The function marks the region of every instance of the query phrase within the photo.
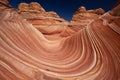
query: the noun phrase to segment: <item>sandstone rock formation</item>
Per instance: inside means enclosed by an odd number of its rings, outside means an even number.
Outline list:
[[[25,12],[30,12],[33,13],[31,12],[36,13],[45,13],[45,11],[39,3],[35,2],[31,2],[30,4],[24,3],[20,3],[18,7],[20,13]]]
[[[10,8],[3,11],[1,11],[0,18],[0,80],[120,80],[120,17],[119,15],[115,15],[113,14],[118,14],[120,7],[118,5],[117,7],[113,9],[109,12],[103,14],[103,15],[99,13],[101,16],[95,19],[90,23],[76,31],[73,28],[73,23],[68,23],[64,20],[61,22],[62,19],[60,18],[47,17],[43,17],[38,19],[34,18],[27,19],[26,17],[21,15],[21,12],[17,12],[17,11]],[[83,6],[82,10],[84,13],[85,9]],[[41,29],[36,28],[37,24]],[[59,22],[59,26],[55,26],[53,25],[58,25],[56,24]],[[43,24],[45,24],[43,27],[39,25]],[[56,22],[55,21],[57,20],[61,20],[60,21]],[[26,6],[29,4],[23,4]],[[78,26],[81,27],[78,23]],[[42,30],[46,30],[47,31],[42,31]],[[33,19],[33,21],[29,21],[32,20]],[[26,9],[27,11],[27,6]],[[50,24],[49,26],[47,25]],[[46,36],[47,33],[47,38]]]
[[[116,7],[110,11],[110,14],[116,16],[120,16],[120,7],[119,9],[120,5],[116,5]],[[120,1],[119,2],[120,4]]]
[[[58,16],[56,12],[51,11],[47,12],[43,9],[41,5],[36,2],[32,2],[29,4],[25,3],[21,3],[18,8],[18,13],[22,16],[30,23],[44,34],[48,34],[59,33],[63,30],[64,30],[64,29],[68,23],[68,22]],[[62,24],[62,28],[61,26]],[[57,29],[56,27],[57,25]],[[52,30],[49,30],[50,29]]]
[[[46,12],[40,4],[36,2],[31,2],[30,4],[24,3],[20,3],[18,7],[18,11],[20,15],[21,14],[23,16],[25,17],[23,18],[32,18],[43,17],[47,17],[60,18],[57,14],[58,13],[52,12],[54,11]]]
[[[86,26],[87,25],[92,21],[99,18],[99,17],[105,13],[105,11],[104,10],[100,8],[95,10],[85,10],[87,9],[83,6],[79,7],[78,9],[74,14],[72,18],[71,23],[78,24],[82,26]]]
[[[86,8],[84,6],[80,6],[82,7],[79,7],[77,11],[73,14],[72,20],[71,20],[69,25],[68,26],[73,30],[76,32],[77,32],[82,29],[84,28],[92,22],[102,16],[105,12],[102,8],[99,8],[95,10],[86,10]],[[72,26],[72,27],[71,28],[71,26]]]
[[[7,5],[9,5],[9,4],[8,0],[0,0],[0,3]]]
[[[6,8],[10,8],[10,6],[8,0],[0,0],[0,4],[1,8],[0,6],[0,12],[6,9]]]
[[[117,2],[114,7],[118,6],[120,4],[120,0],[117,0]]]

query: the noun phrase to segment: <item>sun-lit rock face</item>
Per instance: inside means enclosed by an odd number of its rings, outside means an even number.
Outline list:
[[[87,9],[83,6],[79,7],[78,9],[74,14],[72,18],[71,23],[72,23],[76,24],[74,23],[81,25],[82,26],[86,26],[92,21],[98,18],[106,12],[101,8],[94,10],[85,10]]]
[[[61,18],[57,27],[53,26],[59,22],[53,22],[60,19],[56,18],[47,18],[45,17],[31,21],[23,16],[15,10],[9,8],[1,12],[0,16],[0,80],[120,80],[120,16],[116,15],[120,7],[118,6],[110,11],[110,12],[105,13],[98,18],[94,20],[86,26],[75,31],[73,24],[74,23],[66,23],[67,26],[62,25],[62,23],[66,21],[61,22]],[[34,26],[36,25],[40,25],[42,24],[46,24],[41,28],[45,30],[46,34]],[[47,26],[49,22],[50,26]],[[86,9],[84,8],[83,12]],[[78,23],[78,26],[81,27]],[[47,20],[49,19],[50,21]]]
[[[25,12],[30,12],[33,13],[31,12],[36,13],[45,13],[45,11],[39,3],[35,2],[31,2],[30,4],[24,3],[20,3],[18,7],[20,13]]]
[[[59,17],[56,12],[52,11],[46,12],[41,5],[36,2],[31,2],[30,4],[24,3],[19,4],[18,11],[18,13],[22,16],[30,23],[40,31],[44,34],[50,34],[57,33],[61,33],[65,28],[68,23],[69,22]],[[50,29],[52,30],[49,30]]]
[[[47,17],[60,18],[57,14],[57,13],[53,11],[47,12],[46,12],[44,8],[43,10],[43,8],[39,3],[35,2],[31,2],[30,4],[24,3],[20,3],[18,7],[18,13],[22,15],[23,16],[25,17],[23,18],[31,18],[35,17],[33,18],[40,17]]]
[[[29,5],[26,3],[20,3],[18,7],[20,14],[21,12],[25,12],[29,11]]]

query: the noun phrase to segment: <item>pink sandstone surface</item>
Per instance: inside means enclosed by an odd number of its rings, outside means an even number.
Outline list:
[[[114,8],[110,11],[105,13],[103,9],[90,10],[86,10],[85,7],[80,7],[77,12],[73,15],[71,22],[69,22],[61,18],[54,12],[46,12],[38,3],[34,2],[29,4],[23,3],[19,5],[18,10],[10,7],[7,0],[0,0],[0,80],[120,80],[120,15],[119,10],[120,12],[120,6],[119,4]],[[32,16],[27,16],[27,14],[30,15]],[[84,24],[83,19],[85,22]]]

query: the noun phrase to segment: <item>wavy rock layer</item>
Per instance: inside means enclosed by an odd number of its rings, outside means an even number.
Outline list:
[[[6,9],[5,11],[1,12],[0,16],[0,79],[3,80],[119,80],[120,78],[120,22],[120,17],[118,16],[113,16],[108,13],[106,13],[86,26],[85,26],[77,31],[79,32],[74,33],[75,30],[72,29],[67,26],[59,33],[52,34],[48,35],[47,36],[40,31],[34,27],[34,25],[30,23],[25,19],[22,17],[15,11],[11,9]],[[58,26],[57,26],[52,29],[54,29],[59,30]],[[65,37],[60,37],[58,38],[59,34]],[[66,34],[71,34],[73,35],[66,36]],[[50,27],[47,31],[51,31]],[[53,36],[49,39],[47,38],[51,36]]]
[[[31,24],[41,32],[47,37],[47,35],[54,34],[58,34],[62,32],[64,29],[65,31],[66,26],[69,24],[68,21],[66,21],[58,16],[57,13],[56,13],[52,11],[47,12],[43,9],[41,5],[36,2],[32,2],[29,4],[25,3],[21,3],[18,8],[18,13],[23,17]],[[59,37],[62,35],[58,35]]]

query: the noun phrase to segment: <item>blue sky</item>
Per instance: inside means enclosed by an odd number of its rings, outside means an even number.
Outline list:
[[[71,20],[73,14],[80,6],[84,6],[88,9],[91,9],[102,8],[106,11],[108,11],[112,9],[115,4],[116,4],[117,0],[9,0],[11,5],[15,8],[17,8],[17,7],[20,2],[24,2],[28,3],[32,2],[36,2],[40,3],[43,8],[47,11],[54,11],[61,17],[69,21]]]

